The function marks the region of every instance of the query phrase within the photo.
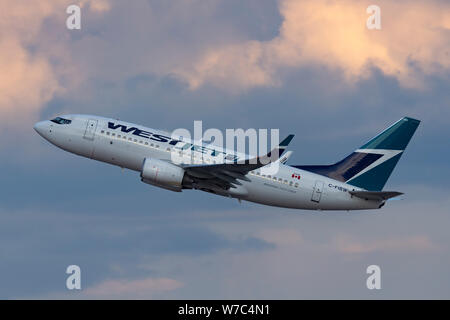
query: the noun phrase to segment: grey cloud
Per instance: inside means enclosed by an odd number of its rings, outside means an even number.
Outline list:
[[[261,239],[249,236],[229,237],[212,231],[207,227],[182,217],[180,213],[158,209],[162,214],[151,214],[155,209],[148,211],[141,207],[139,211],[124,211],[119,214],[98,213],[88,207],[82,212],[68,214],[61,205],[62,201],[54,201],[54,211],[46,212],[40,210],[14,211],[3,210],[1,214],[0,232],[2,236],[0,250],[4,258],[0,264],[2,289],[0,294],[2,298],[55,291],[64,286],[65,268],[72,263],[80,266],[86,275],[85,284],[89,285],[118,274],[114,270],[113,266],[117,264],[129,270],[135,270],[135,266],[145,257],[153,259],[166,255],[188,256],[208,255],[225,250],[238,251],[256,251],[269,249],[274,246]]]

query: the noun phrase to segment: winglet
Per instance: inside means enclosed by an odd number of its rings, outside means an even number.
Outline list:
[[[258,157],[251,159],[245,163],[259,163],[263,165],[266,165],[272,162],[278,162],[289,144],[295,135],[291,134],[290,134],[277,146],[269,152],[264,156]],[[272,154],[278,154],[277,158],[276,159],[272,159]]]
[[[294,136],[294,134],[290,134],[277,146],[265,155],[263,156],[245,160],[244,163],[263,163],[264,165],[268,164],[272,162],[276,162],[279,160]],[[278,156],[275,160],[271,159],[272,155],[273,154],[278,154]]]
[[[277,148],[279,149],[278,159],[279,157],[280,159],[282,155],[289,144],[293,138],[294,136],[294,134],[290,134],[282,141],[281,142]],[[276,149],[275,147],[274,151]]]
[[[279,163],[284,164],[285,164],[291,155],[292,155],[293,151],[287,151],[284,155],[277,160]]]
[[[287,136],[279,145],[281,147],[287,147],[291,141],[294,137],[295,135],[293,134],[291,134]]]

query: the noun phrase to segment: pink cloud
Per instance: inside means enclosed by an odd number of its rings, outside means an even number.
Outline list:
[[[32,1],[0,0],[0,7],[4,9],[0,11],[0,67],[2,71],[0,77],[0,118],[7,124],[16,120],[25,121],[23,119],[34,120],[42,106],[53,98],[56,94],[61,93],[82,77],[72,65],[67,43],[71,40],[66,34],[65,19],[67,18],[66,9],[68,5],[75,2],[68,0],[48,0]],[[102,12],[109,9],[109,0],[85,0],[78,3],[82,6],[86,5],[92,12]],[[42,32],[43,22],[50,17],[57,20],[61,28],[56,38]],[[53,66],[51,62],[52,59],[60,62],[58,67]],[[61,81],[62,76],[66,79],[66,83],[63,87]]]
[[[301,234],[298,230],[287,228],[283,228],[281,229],[267,229],[260,232],[256,235],[265,241],[275,244],[279,246],[300,246],[305,244],[305,241]]]
[[[88,297],[99,298],[150,298],[159,293],[175,290],[183,286],[183,284],[177,280],[166,278],[149,278],[151,277],[137,280],[107,280],[94,286],[87,288],[81,292]]]
[[[290,69],[313,65],[324,66],[331,70],[338,70],[350,84],[370,75],[370,66],[375,66],[387,75],[395,77],[406,87],[423,87],[422,75],[442,72],[450,68],[450,4],[435,0],[426,2],[413,0],[400,2],[381,0],[377,2],[381,9],[382,30],[367,30],[366,21],[369,16],[366,12],[366,8],[373,3],[369,1],[349,0],[332,1],[328,0],[302,1],[292,0],[281,0],[279,8],[283,21],[278,36],[269,41],[252,41],[233,43],[219,47],[212,47],[201,55],[192,64],[177,68],[174,72],[187,81],[192,89],[197,89],[206,82],[236,92],[258,86],[272,86],[282,84],[282,74]],[[412,61],[420,72],[411,67]]]
[[[364,243],[346,236],[339,236],[335,239],[334,244],[339,252],[350,254],[362,254],[381,251],[381,252],[426,251],[434,251],[439,248],[426,236],[422,235],[416,235],[418,236],[403,237],[387,239],[382,239]]]

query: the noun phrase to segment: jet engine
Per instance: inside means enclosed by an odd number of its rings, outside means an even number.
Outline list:
[[[143,164],[141,172],[141,181],[155,186],[167,189],[172,191],[181,192],[182,187],[182,183],[185,172],[183,168],[177,166],[166,161],[161,160],[152,158],[145,158]]]

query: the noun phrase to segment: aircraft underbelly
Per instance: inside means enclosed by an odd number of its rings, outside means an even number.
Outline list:
[[[315,210],[347,210],[374,209],[379,207],[382,202],[376,201],[365,200],[353,197],[346,193],[342,192],[333,192],[326,189],[322,190],[319,202],[315,201],[317,198],[312,197],[315,188],[291,188],[276,186],[275,183],[249,183],[246,187],[248,190],[248,195],[242,199],[249,201],[266,205],[289,208]]]

